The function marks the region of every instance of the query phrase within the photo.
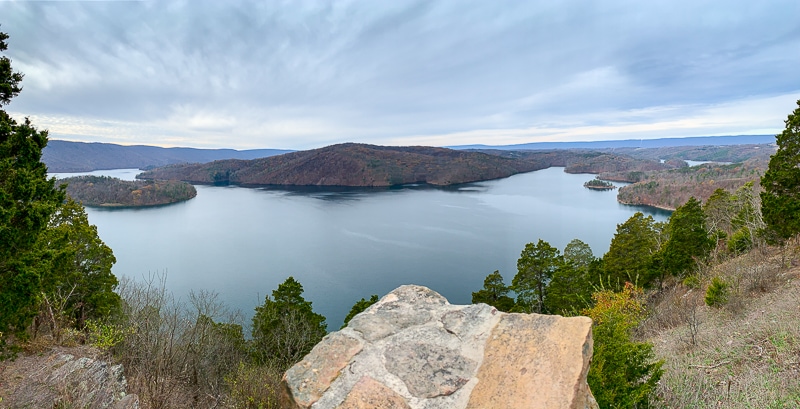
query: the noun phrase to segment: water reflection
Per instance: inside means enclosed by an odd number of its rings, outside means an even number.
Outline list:
[[[525,243],[543,239],[560,249],[576,237],[588,243],[598,257],[606,251],[617,225],[639,210],[665,221],[669,211],[617,204],[615,191],[598,192],[583,188],[583,183],[595,176],[565,174],[562,168],[553,168],[497,180],[443,188],[422,185],[374,189],[263,186],[255,188],[199,185],[197,198],[166,207],[139,209],[87,209],[90,221],[98,226],[100,237],[113,249],[118,261],[113,271],[118,275],[140,278],[151,272],[169,271],[167,286],[179,296],[203,289],[220,292],[220,299],[248,315],[290,274],[304,285],[306,298],[313,301],[314,309],[327,317],[331,328],[337,327],[355,301],[373,294],[382,295],[403,284],[423,284],[437,291],[456,304],[470,303],[471,293],[481,287],[485,276],[498,268],[509,283],[516,271],[516,261]]]

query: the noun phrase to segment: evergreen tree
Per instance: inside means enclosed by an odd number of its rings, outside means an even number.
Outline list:
[[[36,130],[27,118],[20,125],[4,111],[0,109],[0,244],[0,326],[0,348],[5,345],[6,337],[10,332],[24,338],[24,332],[37,312],[39,297],[41,290],[41,277],[45,264],[37,242],[41,233],[46,229],[50,217],[64,198],[63,190],[55,188],[55,179],[47,179],[47,168],[41,161],[42,150],[47,145],[47,132]],[[12,71],[10,58],[0,56],[0,107],[5,105],[21,91],[22,74]],[[7,50],[6,33],[0,33],[0,52]]]
[[[372,305],[379,301],[378,295],[373,294],[368,301],[363,298],[356,302],[353,306],[350,311],[345,318],[343,324],[341,328],[346,327],[350,320],[358,314],[364,311]]]
[[[616,232],[611,242],[609,251],[603,256],[605,276],[602,281],[613,288],[620,289],[625,282],[632,282],[645,285],[651,275],[653,256],[659,249],[659,233],[656,229],[656,224],[652,216],[645,217],[641,212],[637,212],[625,222],[617,226]]]
[[[312,302],[306,300],[302,297],[303,289],[302,285],[292,277],[289,277],[272,292],[272,298],[266,295],[264,304],[255,308],[255,314],[252,320],[253,351],[255,360],[261,364],[270,364],[282,370],[286,369],[303,358],[327,333],[325,317],[312,311]]]
[[[24,75],[18,72],[14,72],[11,66],[11,60],[3,55],[0,59],[0,106],[7,105],[13,97],[17,96],[22,89],[20,85]],[[6,33],[0,32],[0,52],[8,50],[6,41],[9,37]]]
[[[525,246],[517,263],[518,271],[512,282],[512,288],[517,294],[516,311],[529,313],[533,312],[544,313],[545,290],[560,262],[561,258],[559,250],[540,238],[536,245],[529,243]]]
[[[544,300],[545,310],[549,313],[567,316],[576,315],[577,312],[589,306],[592,290],[592,286],[587,275],[588,271],[588,266],[582,267],[572,262],[563,259],[553,273],[552,278],[546,289],[546,296]]]
[[[484,287],[477,292],[472,292],[472,304],[483,303],[493,306],[499,311],[508,312],[514,307],[514,300],[508,295],[510,288],[504,284],[504,280],[498,270],[496,270],[487,276],[484,281]]]
[[[565,260],[571,263],[578,268],[586,269],[595,258],[590,246],[584,242],[578,239],[574,239],[568,243],[564,249],[563,254]]]
[[[589,276],[591,264],[596,260],[589,245],[578,239],[574,239],[565,246],[563,253],[563,258],[554,272],[551,280],[546,289],[545,309],[550,313],[568,316],[573,315],[590,305],[593,284]]]
[[[118,309],[120,300],[119,295],[114,292],[118,282],[111,269],[116,260],[111,249],[99,238],[96,226],[90,224],[84,209],[80,204],[70,199],[58,209],[51,219],[49,227],[42,236],[41,245],[50,253],[48,270],[42,276],[42,291],[51,299],[65,298],[64,312],[72,315],[78,328],[83,328],[86,320],[105,317]]]
[[[652,344],[636,342],[632,340],[632,331],[645,316],[645,310],[641,299],[642,291],[631,284],[627,282],[620,293],[607,290],[593,294],[595,306],[582,312],[594,320],[593,331],[594,348],[592,360],[587,379],[591,390],[601,408],[649,408],[650,395],[655,391],[656,385],[663,373],[663,361],[655,361]]]
[[[784,130],[775,137],[779,149],[771,158],[767,170],[761,179],[761,185],[764,190],[761,194],[761,208],[764,221],[769,229],[780,239],[787,239],[800,233],[800,100],[797,101],[798,108],[790,114],[785,122],[786,126]]]
[[[705,218],[700,201],[692,197],[683,205],[678,207],[670,217],[668,227],[670,239],[666,242],[661,260],[661,265],[667,273],[676,276],[684,276],[695,267],[696,262],[703,260],[710,252],[713,241],[709,236],[705,226]]]

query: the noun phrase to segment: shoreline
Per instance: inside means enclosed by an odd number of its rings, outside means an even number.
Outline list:
[[[651,207],[662,210],[672,212],[673,212],[677,209],[666,206],[650,204],[640,203],[631,203],[625,202],[621,200],[617,196],[617,202],[624,205],[631,206],[646,206]]]

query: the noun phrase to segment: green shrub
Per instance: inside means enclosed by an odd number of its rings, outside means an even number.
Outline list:
[[[101,323],[94,320],[90,320],[86,322],[86,330],[88,334],[88,340],[91,345],[96,347],[101,350],[105,351],[109,350],[124,340],[127,332],[119,326]]]
[[[612,291],[602,291],[594,293],[592,297],[595,302],[595,306],[582,312],[593,319],[594,354],[587,379],[592,392],[601,408],[647,408],[657,384],[663,373],[662,366],[664,361],[655,361],[652,344],[632,341],[632,331],[638,324],[645,314],[644,306],[641,300],[642,291],[631,284],[627,282],[624,288],[619,294]]]
[[[277,409],[280,407],[279,402],[279,386],[282,374],[280,370],[266,366],[257,366],[240,363],[237,369],[226,377],[226,381],[230,390],[230,407],[244,409]]]
[[[682,282],[683,285],[691,289],[696,289],[700,287],[700,281],[697,275],[694,274],[687,276]]]
[[[728,283],[718,277],[714,277],[706,292],[705,298],[705,302],[708,306],[717,307],[723,305],[727,302],[728,298]]]
[[[751,231],[746,227],[742,227],[742,228],[733,233],[728,241],[727,246],[729,251],[735,254],[741,254],[747,252],[752,246]]]

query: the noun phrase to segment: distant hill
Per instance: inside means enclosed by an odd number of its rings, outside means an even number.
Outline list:
[[[196,183],[205,183],[255,185],[327,186],[378,187],[416,183],[424,183],[440,186],[501,178],[515,174],[546,168],[549,164],[476,152],[430,147],[394,147],[347,143],[253,160],[223,160],[205,164],[187,165],[173,165],[148,171],[138,176],[143,179],[181,180]]]
[[[770,156],[777,151],[777,144],[773,143],[756,145],[750,144],[703,146],[674,146],[655,148],[619,148],[602,150],[606,152],[612,152],[619,155],[627,155],[635,158],[646,159],[661,159],[665,160],[674,159],[701,161],[728,162],[742,162],[753,159],[769,161]]]
[[[708,136],[677,138],[639,139],[577,142],[543,142],[509,145],[467,145],[451,146],[452,149],[488,149],[511,150],[539,150],[562,149],[595,149],[618,148],[655,148],[685,146],[716,146],[750,144],[754,145],[775,143],[775,135],[739,135],[737,136]]]
[[[290,152],[290,150],[268,149],[246,150],[220,149],[166,148],[139,145],[133,146],[127,146],[105,143],[88,143],[51,140],[43,151],[43,161],[47,166],[49,172],[82,172],[107,169],[136,168],[141,169],[179,163],[204,163],[224,159],[252,159],[272,156]]]

